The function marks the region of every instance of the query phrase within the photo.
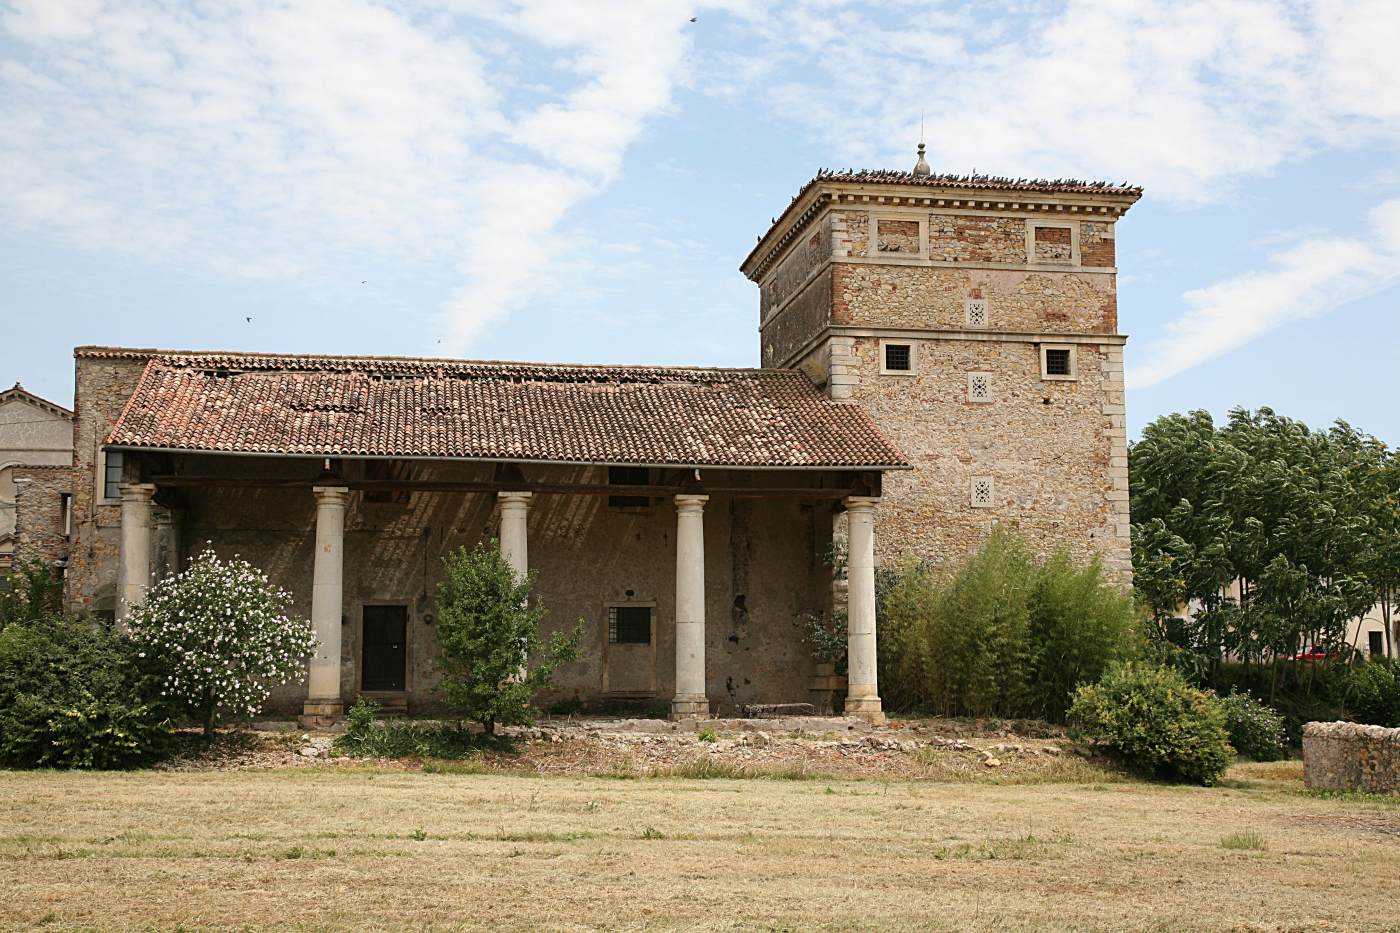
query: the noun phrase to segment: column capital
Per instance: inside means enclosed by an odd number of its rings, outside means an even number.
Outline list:
[[[151,483],[122,483],[119,487],[122,501],[150,503],[157,490],[156,485]]]
[[[676,507],[679,512],[702,512],[710,496],[703,494],[679,494],[674,497]]]
[[[841,500],[848,511],[858,512],[871,511],[882,501],[880,497],[864,496],[851,496]]]
[[[533,495],[533,492],[523,491],[502,491],[497,494],[498,499],[502,506],[510,505],[528,507]]]
[[[314,486],[312,490],[319,506],[344,506],[348,500],[349,492],[348,486]]]

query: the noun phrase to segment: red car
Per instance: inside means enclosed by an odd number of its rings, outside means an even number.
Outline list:
[[[1311,645],[1303,650],[1298,652],[1293,656],[1293,660],[1298,661],[1319,661],[1324,660],[1328,657],[1328,653],[1324,647],[1317,645]]]

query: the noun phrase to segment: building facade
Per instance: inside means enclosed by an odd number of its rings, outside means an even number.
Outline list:
[[[847,713],[879,718],[874,576],[877,563],[953,558],[976,546],[997,522],[1017,525],[1043,550],[1064,546],[1130,573],[1121,350],[1114,286],[1114,224],[1141,193],[1131,187],[929,175],[921,162],[914,173],[821,173],[803,189],[742,265],[760,288],[761,368],[599,367],[413,359],[239,354],[85,347],[75,350],[74,523],[66,594],[72,608],[123,617],[154,580],[177,570],[204,546],[263,566],[311,618],[321,644],[306,683],[280,692],[273,705],[333,718],[358,694],[425,711],[435,705],[435,595],[444,553],[493,538],[519,573],[533,572],[550,629],[585,625],[583,659],[558,671],[553,697],[593,703],[662,701],[680,718],[806,700],[816,668],[797,621],[807,613],[844,613],[848,627]]]
[[[763,366],[800,368],[835,400],[862,406],[909,456],[914,470],[891,476],[880,505],[881,558],[892,561],[956,557],[976,545],[996,522],[1012,524],[1043,550],[1067,546],[1082,558],[1096,554],[1125,578],[1131,573],[1122,336],[1119,332],[1116,293],[1116,223],[1142,193],[1137,188],[1099,184],[937,176],[928,172],[921,153],[915,172],[823,172],[807,184],[744,261],[743,272],[761,288],[760,333]]]
[[[28,392],[18,384],[0,393],[0,574],[18,557],[28,556],[56,562],[66,561],[71,482],[73,412]]]

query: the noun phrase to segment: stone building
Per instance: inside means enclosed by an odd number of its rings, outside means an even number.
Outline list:
[[[595,702],[665,700],[676,717],[735,712],[753,704],[806,701],[814,665],[795,620],[803,613],[847,611],[849,656],[846,713],[878,718],[874,573],[877,562],[949,559],[976,545],[997,521],[1018,525],[1040,548],[1067,546],[1129,572],[1122,354],[1115,303],[1114,226],[1141,191],[1109,185],[930,175],[922,158],[913,173],[821,173],[804,187],[742,265],[760,288],[761,369],[620,367],[78,347],[75,352],[74,527],[67,596],[74,608],[125,614],[151,583],[207,545],[258,563],[308,611],[321,643],[307,684],[273,698],[310,716],[335,716],[358,694],[424,710],[434,704],[435,592],[443,553],[492,537],[519,571],[534,570],[550,629],[585,623],[584,657],[556,676],[556,697]],[[842,580],[831,579],[834,552],[844,553]]]
[[[18,384],[0,393],[0,574],[10,567],[17,554],[60,562],[66,560],[71,480],[73,412],[28,392]]]

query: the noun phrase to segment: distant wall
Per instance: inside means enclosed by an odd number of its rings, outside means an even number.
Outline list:
[[[1400,793],[1400,729],[1343,722],[1323,723],[1315,722],[1306,724],[1303,734],[1303,748],[1306,786],[1314,789],[1376,793]]]

